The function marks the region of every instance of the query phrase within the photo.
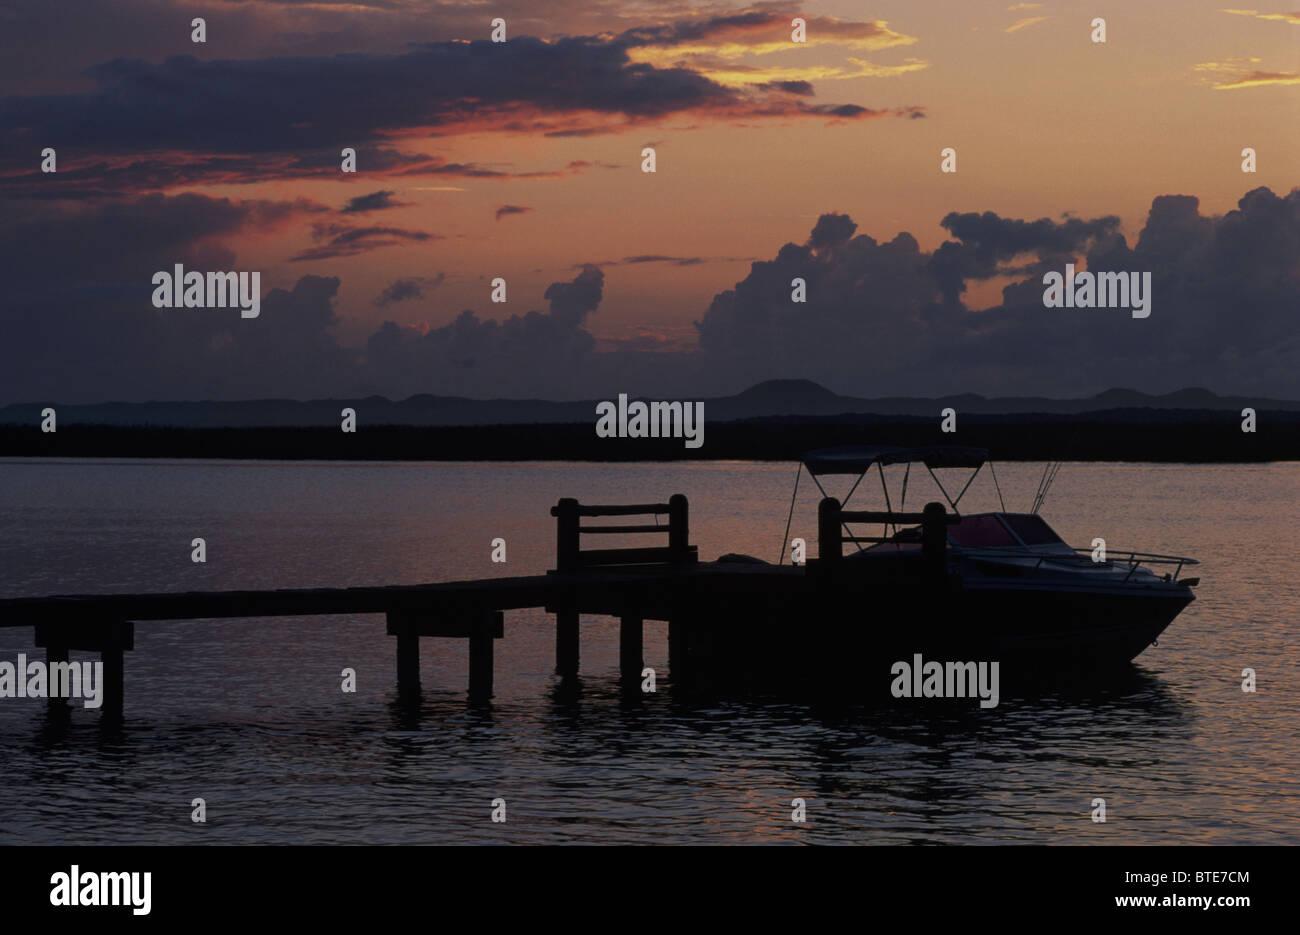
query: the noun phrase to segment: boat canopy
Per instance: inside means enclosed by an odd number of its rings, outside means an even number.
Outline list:
[[[824,497],[829,496],[820,479],[823,475],[849,475],[857,477],[842,501],[842,506],[846,506],[871,468],[875,467],[879,473],[887,511],[893,513],[892,502],[883,469],[886,465],[907,464],[908,468],[901,487],[900,512],[905,508],[910,467],[914,463],[922,463],[955,514],[958,510],[958,504],[983,466],[988,463],[991,474],[993,470],[987,449],[944,445],[909,448],[890,446],[849,445],[814,450],[803,454],[796,476],[780,561],[784,560],[785,547],[788,542],[795,504],[797,500],[800,475],[805,468]],[[956,496],[951,495],[934,471],[942,468],[971,468],[973,472]],[[999,501],[1003,501],[998,486]],[[994,485],[998,487],[994,473]]]
[[[812,476],[835,474],[862,475],[874,465],[888,465],[902,463],[923,463],[928,468],[979,468],[988,461],[988,451],[980,448],[955,446],[934,446],[911,448],[888,446],[841,446],[811,451],[803,455],[802,462]]]

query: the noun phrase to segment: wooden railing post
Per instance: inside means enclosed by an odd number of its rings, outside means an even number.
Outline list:
[[[841,505],[837,498],[827,497],[820,502],[818,510],[818,558],[824,568],[836,567],[842,558]]]
[[[679,493],[671,496],[668,502],[669,506],[669,547],[673,562],[683,562],[688,560],[689,554],[689,538],[688,501],[686,496]]]
[[[937,580],[943,579],[946,574],[947,533],[948,519],[944,506],[937,502],[930,502],[924,507],[922,515],[922,556],[927,575]]]
[[[561,498],[553,511],[557,519],[557,570],[561,572],[575,571],[579,563],[579,502],[574,498]]]

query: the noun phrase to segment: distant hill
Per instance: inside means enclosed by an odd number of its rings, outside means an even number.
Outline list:
[[[210,428],[335,426],[343,408],[356,409],[359,425],[467,426],[594,423],[597,400],[566,402],[525,399],[478,399],[420,394],[398,402],[377,396],[355,399],[221,401],[109,403],[74,405],[48,401],[8,405],[0,409],[0,425],[39,425],[41,409],[53,405],[61,424]],[[962,415],[1009,416],[1033,414],[1071,416],[1103,412],[1122,419],[1116,411],[1153,415],[1150,410],[1236,411],[1249,407],[1261,412],[1300,412],[1300,402],[1260,398],[1222,397],[1202,388],[1190,388],[1157,396],[1128,389],[1112,389],[1084,399],[1056,399],[1041,397],[985,397],[970,393],[931,399],[913,397],[859,398],[840,395],[809,380],[770,380],[731,396],[704,398],[707,422],[839,417],[850,423],[857,417],[894,416],[937,416],[949,406]]]

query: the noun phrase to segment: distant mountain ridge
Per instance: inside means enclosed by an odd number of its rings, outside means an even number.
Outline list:
[[[303,401],[275,399],[223,402],[219,401],[64,404],[53,402],[13,404],[0,408],[0,424],[39,424],[43,407],[55,407],[60,424],[213,428],[314,426],[340,423],[342,408],[355,408],[359,425],[456,426],[528,424],[568,424],[594,421],[597,399],[569,402],[524,399],[479,399],[421,394],[397,401],[378,396]],[[1204,388],[1188,388],[1157,396],[1130,389],[1111,389],[1084,399],[1057,399],[1042,397],[985,397],[974,393],[931,398],[909,397],[860,398],[840,395],[810,380],[789,379],[764,381],[732,396],[703,398],[708,422],[808,417],[861,416],[937,417],[942,409],[950,407],[963,415],[1068,415],[1117,410],[1160,410],[1237,411],[1247,407],[1262,411],[1300,412],[1300,401],[1218,395]],[[629,396],[646,400],[666,397]]]

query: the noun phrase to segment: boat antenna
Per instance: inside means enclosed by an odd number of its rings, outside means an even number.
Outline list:
[[[1042,498],[1039,505],[1040,509],[1045,501],[1048,492],[1053,484],[1058,473],[1064,462],[1056,462],[1050,475],[1046,486],[1043,491]]]
[[[1041,476],[1036,488],[1031,507],[1031,513],[1037,513],[1038,508],[1043,487],[1051,462],[1045,462]]]
[[[1043,506],[1047,495],[1063,462],[1046,462],[1043,473],[1031,512],[1036,515]]]
[[[803,467],[802,461],[797,467],[796,480],[793,493],[784,536],[780,554],[778,560],[778,565],[782,565],[786,546],[789,540],[789,533],[796,501],[799,482]]]

